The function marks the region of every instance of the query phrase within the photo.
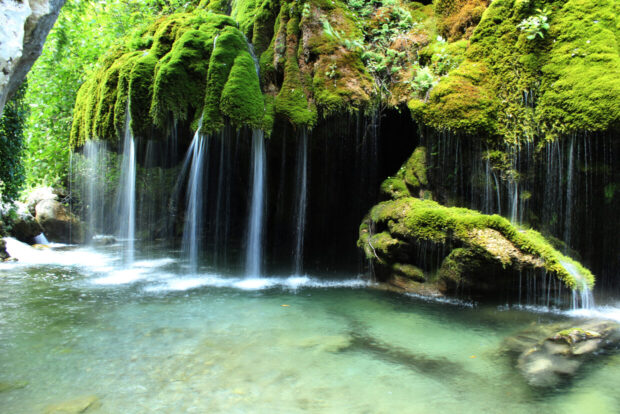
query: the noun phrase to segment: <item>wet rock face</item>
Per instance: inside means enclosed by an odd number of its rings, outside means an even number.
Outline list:
[[[6,244],[4,240],[5,239],[0,239],[0,261],[3,261],[9,258],[9,256],[6,250]]]
[[[60,9],[64,4],[65,0],[5,0],[0,3],[0,115],[7,100],[22,82],[35,61],[40,56],[42,48],[47,36],[58,16]]]
[[[512,353],[517,357],[516,366],[529,384],[538,387],[547,387],[554,386],[574,376],[584,364],[596,358],[600,358],[620,349],[620,324],[609,321],[588,321],[575,326],[569,326],[565,323],[533,328],[526,332],[522,332],[510,338],[505,341],[505,351]]]
[[[64,207],[59,201],[51,199],[40,201],[36,206],[36,218],[47,238],[51,241],[65,243],[82,243],[84,240],[84,230],[83,223]]]

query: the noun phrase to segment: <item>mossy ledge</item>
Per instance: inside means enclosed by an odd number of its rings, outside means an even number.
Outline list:
[[[276,118],[282,118],[297,126],[312,128],[323,117],[340,113],[365,112],[408,104],[413,117],[422,125],[478,137],[500,144],[556,138],[570,133],[616,129],[620,126],[620,58],[618,52],[619,27],[615,22],[620,6],[612,0],[447,0],[436,0],[431,5],[401,0],[377,0],[372,2],[309,0],[302,1],[244,0],[234,1],[228,17],[228,3],[218,0],[203,0],[197,7],[160,18],[125,39],[106,54],[80,90],[75,107],[71,143],[79,147],[86,139],[102,139],[117,142],[130,98],[133,134],[154,138],[165,137],[174,121],[188,123],[195,128],[201,115],[205,132],[219,131],[225,123],[270,131]],[[523,20],[535,15],[543,8],[548,13],[550,28],[532,40],[518,26]],[[253,69],[249,40],[261,65],[258,77]]]
[[[446,76],[433,88],[426,101],[412,99],[409,103],[413,116],[425,124],[441,130],[492,137],[502,142],[517,143],[524,140],[553,139],[569,133],[603,131],[617,128],[620,124],[620,57],[619,51],[620,27],[616,24],[620,6],[613,0],[494,0],[482,15],[480,22],[472,34],[463,62]],[[528,33],[518,27],[523,20],[541,13],[542,9],[548,14],[549,30],[540,29],[540,34],[528,40]],[[437,1],[451,5],[451,13],[456,4],[472,2]]]
[[[535,277],[553,276],[569,289],[584,289],[584,284],[591,288],[594,283],[593,274],[579,263],[557,251],[541,234],[534,230],[519,228],[499,215],[486,215],[470,209],[443,206],[431,199],[432,194],[425,189],[424,147],[419,147],[396,175],[385,180],[382,186],[382,194],[389,199],[374,206],[360,226],[358,244],[371,264],[378,279],[408,290],[438,291],[451,294],[462,293],[481,299],[488,297],[495,298],[498,291],[518,290],[521,275],[529,273]],[[508,297],[515,297],[517,292],[508,292]]]

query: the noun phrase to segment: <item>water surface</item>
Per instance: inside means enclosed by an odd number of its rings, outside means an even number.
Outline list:
[[[529,387],[514,368],[514,361],[501,352],[503,338],[536,323],[554,322],[570,316],[460,303],[444,303],[374,289],[353,274],[326,280],[319,275],[252,278],[219,273],[203,267],[195,274],[187,275],[188,270],[177,261],[175,252],[151,253],[151,257],[140,257],[130,268],[124,268],[114,247],[97,251],[84,249],[30,256],[34,263],[0,264],[0,385],[0,406],[3,413],[39,413],[49,405],[94,394],[102,403],[95,413],[406,413],[616,413],[619,406],[620,356],[611,356],[583,370],[575,380],[556,389],[539,390]]]

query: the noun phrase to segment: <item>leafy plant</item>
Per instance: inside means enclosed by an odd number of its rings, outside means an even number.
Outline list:
[[[522,31],[527,32],[527,39],[532,40],[539,36],[540,38],[544,38],[544,33],[548,30],[550,26],[548,22],[550,12],[546,9],[536,9],[538,14],[530,16],[522,21],[517,27]]]
[[[3,201],[8,201],[17,198],[19,192],[24,180],[24,171],[23,166],[20,161],[23,145],[23,133],[24,123],[27,116],[27,108],[24,102],[24,95],[27,83],[23,83],[12,98],[5,106],[0,122],[0,193]]]
[[[417,69],[416,74],[412,81],[410,83],[413,90],[421,94],[425,94],[438,82],[438,78],[434,74],[431,69],[427,66]]]
[[[108,50],[130,30],[138,29],[162,13],[169,13],[181,8],[191,7],[192,2],[186,3],[179,0],[92,0],[86,1],[68,0],[47,39],[41,56],[36,62],[28,76],[28,86],[24,100],[30,111],[24,126],[24,149],[21,160],[25,168],[26,186],[30,188],[41,185],[57,187],[66,186],[70,160],[69,134],[72,121],[75,100],[78,89],[95,66],[100,54]]]

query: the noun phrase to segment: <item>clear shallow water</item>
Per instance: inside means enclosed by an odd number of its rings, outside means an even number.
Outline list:
[[[187,277],[174,252],[147,260],[139,257],[132,268],[122,269],[114,248],[100,251],[83,250],[26,255],[33,264],[0,264],[0,383],[20,386],[0,392],[1,413],[39,413],[48,405],[95,394],[102,404],[96,413],[302,413],[499,413],[617,413],[620,406],[620,356],[611,356],[581,372],[573,382],[558,389],[542,391],[530,388],[513,368],[514,362],[500,352],[503,338],[532,324],[566,319],[567,315],[435,302],[426,299],[375,290],[358,278],[329,279],[301,276],[245,279],[206,271]]]

